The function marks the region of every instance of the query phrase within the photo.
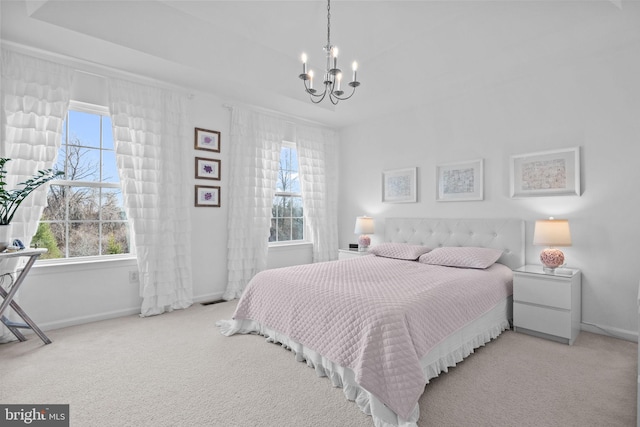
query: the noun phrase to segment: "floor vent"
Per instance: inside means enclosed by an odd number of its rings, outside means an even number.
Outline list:
[[[201,305],[205,306],[220,303],[224,302],[226,301],[221,299],[219,300],[215,300],[206,302],[202,302]]]

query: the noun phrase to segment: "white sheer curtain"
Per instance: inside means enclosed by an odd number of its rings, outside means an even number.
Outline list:
[[[307,126],[296,126],[296,139],[303,204],[307,233],[311,233],[310,239],[313,243],[313,262],[319,262],[328,261],[337,259],[339,242],[338,241],[337,182],[338,164],[337,149],[337,138],[334,131]]]
[[[191,266],[191,231],[189,207],[192,195],[192,184],[187,180],[188,174],[184,144],[188,139],[186,128],[186,97],[167,90],[115,79],[109,79],[109,92],[116,156],[123,194],[125,209],[133,231],[140,279],[140,291],[143,298],[141,317],[189,307],[193,301]]]
[[[228,233],[228,285],[223,298],[228,300],[240,297],[248,281],[258,272],[266,268],[271,211],[279,167],[279,158],[286,127],[285,121],[265,114],[233,107],[231,117],[230,168]]]
[[[13,159],[6,164],[7,176],[7,189],[13,189],[40,170],[51,168],[56,159],[61,140],[62,126],[68,109],[73,72],[69,67],[12,51],[3,48],[1,52],[2,57],[1,70],[2,134],[0,156]],[[20,206],[12,222],[12,237],[21,239],[27,246],[37,230],[39,220],[47,201],[47,193],[48,185],[44,185],[30,195]]]
[[[68,108],[73,72],[69,67],[1,48],[1,76],[0,85],[1,121],[0,156],[13,159],[6,164],[6,189],[13,189],[40,170],[52,167],[56,159],[61,138],[62,126]],[[11,224],[11,237],[20,239],[28,246],[37,229],[39,220],[47,201],[47,184],[32,193],[20,206],[15,215]],[[0,343],[16,338],[0,325]],[[15,270],[15,265],[0,266],[5,271]]]

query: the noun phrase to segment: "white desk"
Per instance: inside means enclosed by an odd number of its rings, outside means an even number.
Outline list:
[[[27,263],[19,273],[8,292],[0,286],[0,295],[3,299],[0,309],[0,321],[21,341],[26,341],[26,337],[18,330],[20,328],[33,330],[45,344],[50,344],[51,340],[41,331],[35,323],[13,299],[28,273],[38,257],[42,254],[47,252],[47,249],[26,249],[11,253],[0,253],[0,270],[3,263],[11,258],[22,257],[28,257]],[[26,323],[14,322],[5,317],[4,313],[10,306]]]

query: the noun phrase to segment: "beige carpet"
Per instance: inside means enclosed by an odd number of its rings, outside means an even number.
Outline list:
[[[257,336],[221,336],[214,325],[216,320],[231,317],[235,302],[207,306],[195,305],[189,309],[150,318],[128,317],[47,332],[54,344],[46,346],[32,334],[27,342],[0,345],[0,403],[70,403],[71,426],[219,426],[224,427],[245,426],[372,426],[372,421],[325,378],[318,378],[306,364],[296,362],[292,353]],[[636,421],[636,373],[637,347],[634,343],[582,332],[573,347],[507,331],[453,369],[431,382],[421,400],[421,426],[634,426]]]

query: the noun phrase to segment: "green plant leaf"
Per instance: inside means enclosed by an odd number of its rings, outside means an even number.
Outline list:
[[[0,158],[0,225],[5,225],[10,223],[20,205],[28,196],[32,192],[42,185],[63,174],[62,170],[55,172],[51,169],[40,170],[31,178],[18,184],[25,187],[19,189],[5,190],[6,182],[4,182],[7,172],[4,168],[5,164],[12,159],[6,158]]]

